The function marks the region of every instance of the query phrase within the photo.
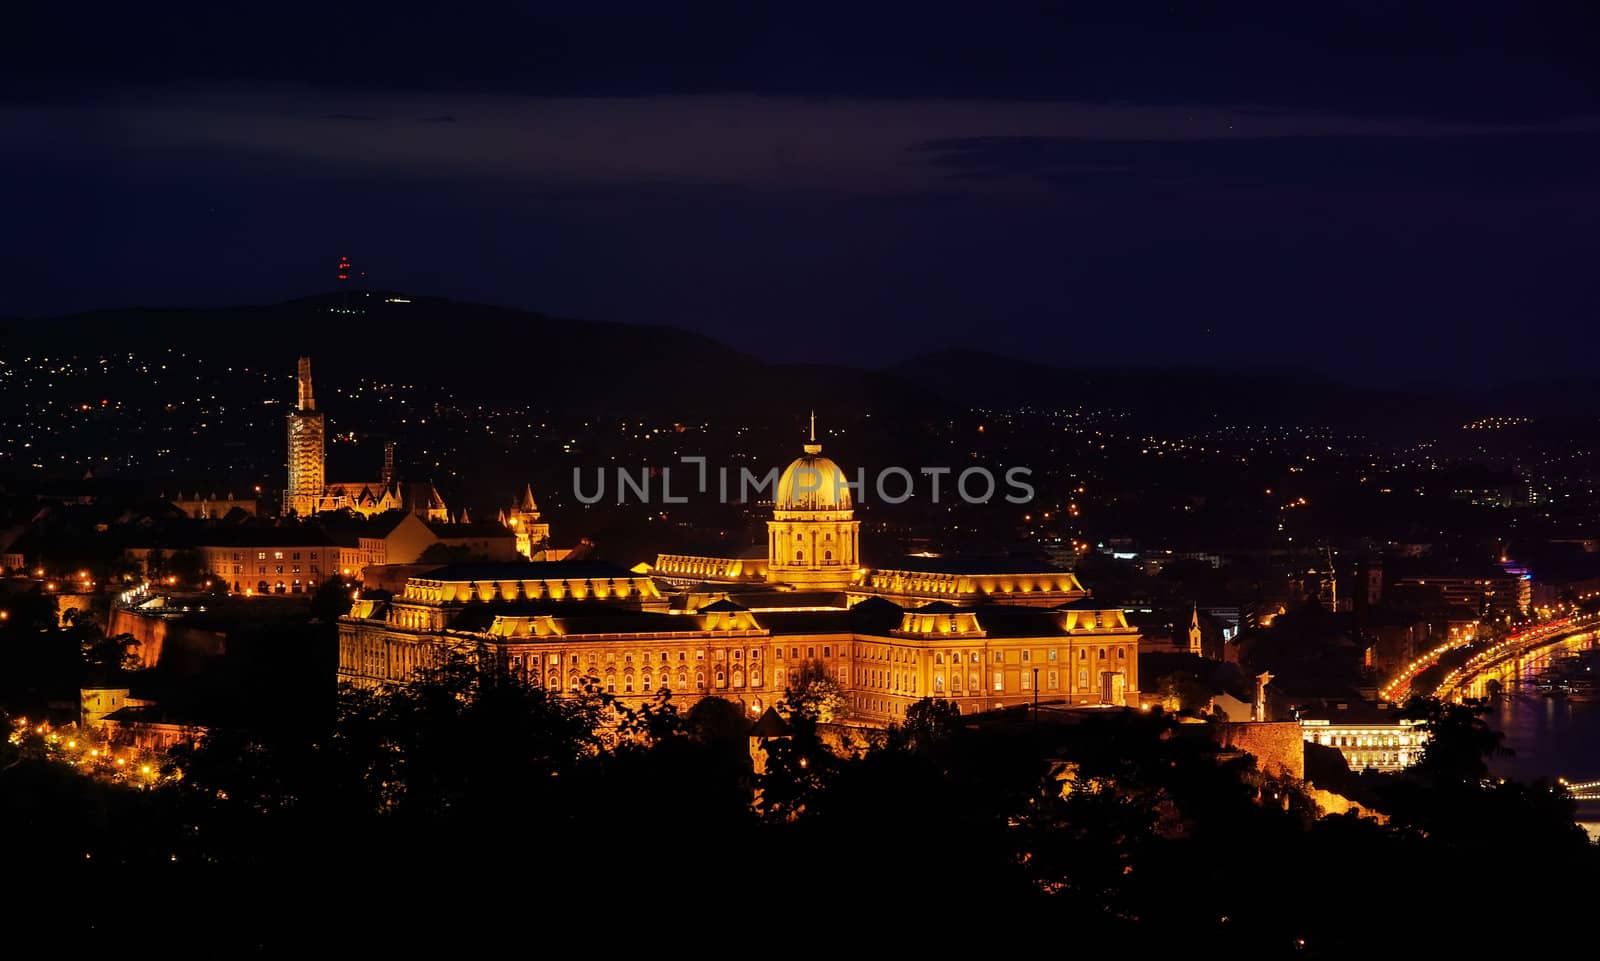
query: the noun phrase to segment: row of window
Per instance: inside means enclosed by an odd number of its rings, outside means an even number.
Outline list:
[[[274,593],[281,594],[290,593],[297,594],[307,592],[316,586],[314,581],[308,581],[303,584],[301,580],[297,579],[287,583],[281,580],[271,583],[266,580],[259,580],[254,589],[255,594],[265,594]],[[232,585],[232,592],[237,593],[242,591],[241,583],[236,581]]]
[[[272,560],[285,560],[285,551],[272,551]],[[302,560],[302,551],[291,551],[289,560]],[[244,557],[242,552],[233,552],[231,558],[234,562],[243,561]],[[257,551],[257,561],[268,560],[268,551]],[[318,551],[309,551],[309,560],[318,560]]]
[[[899,707],[895,702],[885,699],[858,696],[853,699],[853,704],[856,710],[895,714],[899,713]]]
[[[1323,746],[1346,747],[1404,747],[1417,746],[1423,743],[1423,737],[1419,735],[1336,735],[1320,734],[1315,740]]]
[[[856,672],[856,684],[911,696],[918,695],[916,677],[895,672],[862,669]],[[753,665],[747,671],[736,665],[730,672],[718,666],[711,677],[714,687],[719,690],[762,687],[763,679],[761,669]],[[541,683],[541,654],[510,655],[510,667],[536,685]],[[607,669],[602,686],[607,693],[618,693],[619,682],[623,694],[636,694],[634,670],[629,666],[623,670],[620,682],[616,670]],[[935,673],[933,684],[933,694],[963,693],[963,675]],[[651,670],[647,652],[645,666],[637,676],[638,692],[651,693],[658,678]],[[542,677],[552,687],[560,687],[559,655],[545,655],[549,669]],[[365,654],[369,668],[381,674],[384,658],[379,647],[373,644]],[[982,689],[980,672],[972,671],[965,678],[965,692],[976,696]],[[795,685],[799,680],[799,670],[774,672],[773,683]],[[1044,689],[1060,690],[1060,672],[1051,669],[1043,675]],[[993,671],[991,682],[992,691],[1003,693],[1006,689],[1004,671]],[[1033,671],[1021,671],[1019,675],[1020,690],[1033,690]],[[702,669],[694,672],[695,690],[706,691],[706,674]],[[680,668],[676,676],[678,689],[686,689],[689,679],[688,670]],[[1078,688],[1087,689],[1089,685],[1089,670],[1080,669],[1077,676]],[[658,674],[661,687],[670,686],[673,676],[664,666]],[[582,685],[582,676],[574,669],[569,678],[569,688],[576,689]],[[397,658],[408,662],[402,675],[413,666],[412,653],[397,653]],[[849,671],[839,668],[839,683],[849,683]],[[573,669],[580,667],[580,655],[570,655],[570,662]],[[591,652],[586,660],[591,668],[597,665],[597,656]],[[679,662],[685,661],[685,652],[679,651]],[[297,593],[301,586],[295,581],[294,589]],[[607,663],[614,662],[615,656],[611,654]],[[659,652],[664,660],[668,652]]]
[[[742,667],[734,667],[731,672],[718,667],[713,673],[713,682],[716,689],[763,687],[763,674],[759,667],[752,666],[747,673]],[[513,654],[510,659],[510,668],[536,685],[540,684],[539,655],[530,653],[525,662],[521,654]],[[779,670],[773,674],[773,684],[778,685],[799,683],[800,671],[792,669],[786,672]],[[623,694],[635,693],[635,675],[631,669],[624,669],[620,681]],[[640,692],[651,692],[655,675],[646,667],[637,677]],[[603,689],[609,693],[616,693],[619,681],[616,671],[608,670],[604,676]],[[696,689],[705,690],[705,675],[703,671],[695,671]],[[664,669],[660,675],[661,686],[667,687],[672,675]],[[678,678],[680,688],[687,683],[687,671],[679,671]],[[847,680],[847,672],[841,667],[838,680],[844,684]],[[552,683],[558,683],[556,674],[553,669],[548,675]],[[577,661],[575,656],[572,663],[577,667]],[[573,678],[581,677],[574,672]]]
[[[756,649],[727,651],[719,648],[712,651],[712,659],[719,662],[731,659],[735,662],[745,661],[747,655],[750,662],[761,661],[763,651]],[[668,663],[669,651],[655,652],[644,652],[640,656],[640,663],[647,665],[651,664],[653,653],[660,663]],[[581,663],[579,654],[570,655],[571,665],[576,666],[583,662],[591,666],[600,663],[599,653],[589,652]],[[623,652],[621,656],[623,665],[635,664],[635,652]],[[618,652],[607,652],[603,662],[607,664],[617,664]],[[832,645],[824,645],[820,647],[823,659],[833,658]],[[817,646],[809,646],[804,649],[806,659],[817,658]],[[790,647],[787,659],[800,660],[800,647]],[[785,649],[777,646],[774,651],[776,660],[785,660]],[[695,660],[705,660],[705,649],[699,648],[694,651]],[[687,651],[679,650],[676,657],[677,662],[687,661]],[[549,664],[559,663],[559,655],[548,654]],[[530,653],[529,659],[538,657]]]
[[[831,645],[824,645],[821,649],[823,658],[832,658],[833,654]],[[815,646],[809,646],[805,648],[807,659],[815,659],[817,655]],[[799,659],[799,647],[790,647],[789,659]],[[784,660],[784,649],[780,646],[775,648],[775,655],[778,660]]]
[[[981,689],[981,677],[979,672],[973,671],[966,676],[966,692],[976,695]],[[1060,690],[1060,676],[1057,670],[1048,670],[1043,677],[1045,689]],[[960,673],[948,675],[948,689],[950,693],[961,693],[963,689],[963,679]],[[947,676],[943,673],[936,673],[934,677],[933,693],[942,695],[947,689]],[[1020,690],[1032,691],[1034,682],[1033,671],[1021,671],[1020,676]],[[995,671],[992,675],[992,691],[1005,691],[1004,672]],[[1078,671],[1078,688],[1087,689],[1089,685],[1089,670],[1083,669]]]
[[[1006,652],[997,650],[992,653],[993,663],[1006,663]],[[1020,662],[1026,664],[1032,662],[1032,650],[1025,649],[1020,652]],[[1047,651],[1047,662],[1056,662],[1058,658],[1058,649],[1052,648]],[[1115,658],[1119,660],[1127,659],[1126,647],[1116,647]],[[943,652],[934,652],[934,665],[942,665],[946,662]],[[962,652],[956,651],[950,654],[950,663],[959,664],[962,660]],[[1109,648],[1098,648],[1098,659],[1102,660],[1107,659]],[[970,663],[980,663],[980,653],[974,650],[970,655]],[[1079,651],[1079,660],[1088,660],[1089,650],[1084,648]]]
[[[857,684],[900,693],[916,694],[918,687],[915,675],[904,675],[898,672],[870,670],[857,670]],[[844,681],[844,673],[841,669],[841,681]]]

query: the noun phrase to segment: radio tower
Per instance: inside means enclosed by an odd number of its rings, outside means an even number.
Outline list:
[[[337,278],[341,295],[341,305],[343,312],[349,313],[348,294],[348,283],[351,272],[351,265],[347,256],[340,255],[337,273]]]

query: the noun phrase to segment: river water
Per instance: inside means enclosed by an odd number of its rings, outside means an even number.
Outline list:
[[[1514,753],[1490,759],[1491,770],[1499,776],[1526,781],[1564,777],[1571,782],[1600,781],[1600,701],[1572,702],[1563,697],[1547,697],[1526,693],[1512,693],[1494,699],[1492,711],[1485,720],[1505,735],[1504,744]],[[1579,819],[1591,837],[1600,837],[1600,802],[1580,803]]]

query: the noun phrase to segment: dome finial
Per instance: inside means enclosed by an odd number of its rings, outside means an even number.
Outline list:
[[[807,455],[814,456],[821,453],[821,445],[816,442],[815,433],[815,413],[813,409],[810,413],[810,437],[809,442],[803,445],[803,449]]]

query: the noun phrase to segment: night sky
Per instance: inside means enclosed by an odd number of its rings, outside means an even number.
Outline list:
[[[1600,12],[1594,3],[1439,3],[781,4],[488,4],[420,13],[381,3],[13,5],[0,28],[0,316],[41,317],[94,307],[272,302],[331,288],[335,258],[347,253],[375,285],[588,318],[681,325],[769,358],[880,365],[929,348],[971,346],[1068,364],[1301,365],[1360,381],[1437,382],[1584,371],[1598,295],[1594,229],[1600,209]]]

